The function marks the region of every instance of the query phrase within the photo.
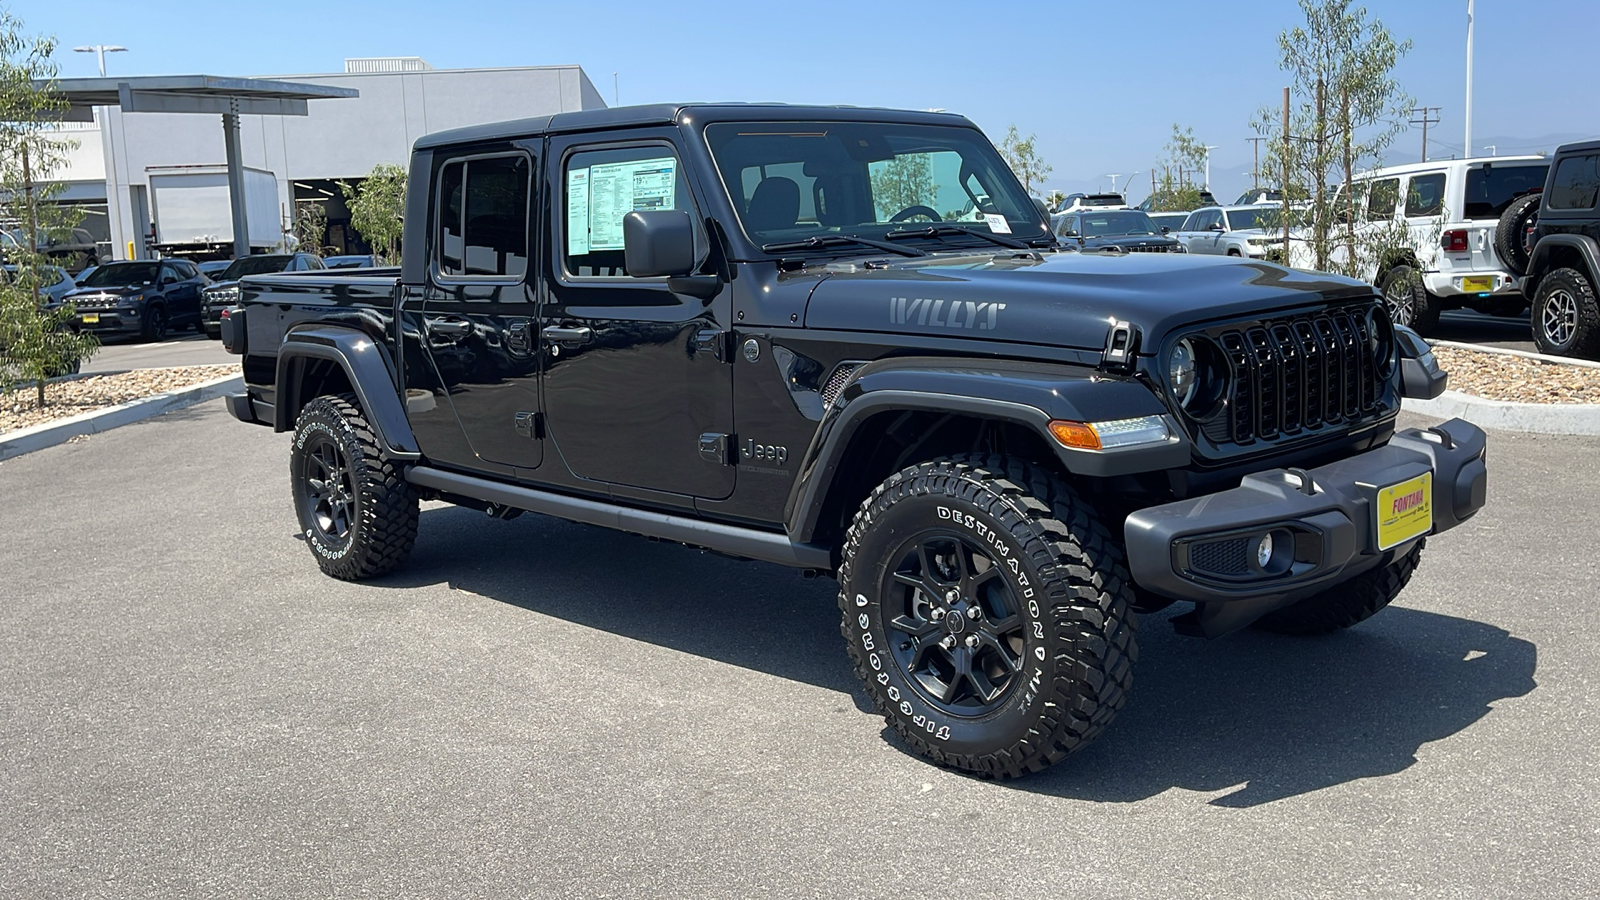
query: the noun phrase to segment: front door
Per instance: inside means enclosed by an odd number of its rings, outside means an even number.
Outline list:
[[[407,297],[406,325],[414,330],[430,370],[408,374],[407,404],[410,414],[424,423],[418,438],[453,418],[465,438],[465,446],[443,434],[430,458],[457,466],[511,475],[507,468],[534,469],[543,461],[538,412],[537,296],[529,250],[534,247],[536,143],[528,147],[501,147],[434,158],[429,276],[420,301]]]
[[[711,301],[672,292],[664,278],[635,278],[626,274],[622,229],[624,215],[633,210],[685,210],[696,224],[698,257],[704,261],[708,248],[689,180],[672,141],[672,129],[630,132],[626,142],[593,137],[555,139],[550,145],[547,187],[553,198],[545,267],[548,298],[541,316],[541,336],[547,347],[543,397],[551,441],[572,474],[580,480],[707,499],[721,499],[732,493],[736,469],[718,455],[732,440],[732,366],[727,354],[730,306],[726,291]]]

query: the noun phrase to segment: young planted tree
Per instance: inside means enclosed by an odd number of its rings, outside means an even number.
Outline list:
[[[49,88],[58,72],[51,58],[55,46],[54,39],[24,35],[22,23],[6,9],[0,9],[0,220],[18,225],[4,249],[5,272],[0,273],[0,389],[9,392],[32,381],[39,407],[46,405],[46,379],[75,369],[98,346],[92,334],[74,332],[75,317],[71,308],[47,305],[43,291],[53,280],[47,276],[49,260],[40,252],[52,235],[68,234],[82,213],[54,202],[61,186],[42,183],[62,164],[68,145],[51,127],[61,114],[63,103]]]
[[[1152,192],[1151,211],[1191,211],[1203,205],[1201,186],[1196,183],[1196,175],[1203,170],[1206,151],[1202,142],[1195,138],[1192,128],[1182,128],[1174,123],[1171,137],[1165,148],[1166,158],[1158,165],[1159,171]]]
[[[1053,168],[1038,155],[1036,149],[1036,134],[1031,134],[1021,139],[1016,125],[1010,125],[998,148],[1004,160],[1022,183],[1028,194],[1033,195],[1035,185],[1042,185],[1043,180],[1049,175]]]
[[[1380,166],[1383,152],[1405,128],[1405,111],[1414,103],[1393,77],[1394,66],[1413,47],[1409,40],[1397,41],[1379,19],[1368,19],[1365,7],[1352,7],[1352,0],[1299,0],[1305,23],[1280,33],[1280,67],[1291,76],[1287,140],[1282,106],[1263,107],[1254,128],[1269,141],[1271,164],[1263,164],[1264,172],[1276,172],[1285,183],[1284,204],[1297,207],[1292,217],[1286,208],[1285,217],[1301,223],[1293,256],[1316,270],[1338,269],[1355,277],[1364,270],[1363,261],[1382,255],[1397,240],[1394,228],[1357,228],[1352,180],[1355,173]]]
[[[351,224],[383,260],[384,265],[398,264],[402,234],[407,174],[405,167],[391,164],[378,164],[357,187],[340,181],[340,188],[351,214]]]

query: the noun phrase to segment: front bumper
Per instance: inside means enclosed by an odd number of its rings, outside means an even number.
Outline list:
[[[1229,632],[1276,608],[1302,599],[1407,553],[1417,538],[1380,550],[1375,504],[1379,490],[1431,472],[1432,534],[1452,528],[1476,513],[1486,501],[1485,433],[1463,420],[1453,419],[1430,429],[1410,429],[1397,433],[1387,445],[1313,470],[1278,469],[1246,476],[1238,488],[1141,510],[1129,516],[1124,527],[1130,571],[1139,587],[1164,596],[1199,603],[1201,631],[1209,636]],[[1254,561],[1254,541],[1266,532],[1276,534],[1282,556],[1266,569]]]
[[[85,312],[80,310],[76,318],[76,327],[84,331],[88,331],[98,334],[118,334],[139,332],[142,328],[142,311],[137,309],[114,308],[95,311],[91,310],[86,313],[96,321],[85,321]]]

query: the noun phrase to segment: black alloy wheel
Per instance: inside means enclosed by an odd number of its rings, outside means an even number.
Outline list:
[[[163,342],[167,336],[168,330],[168,320],[165,308],[160,306],[153,306],[146,311],[143,317],[141,330],[143,338],[150,342]]]
[[[966,717],[985,717],[1007,702],[1024,667],[1026,647],[1022,609],[993,556],[970,539],[951,531],[935,530],[915,536],[894,553],[900,561],[887,576],[882,589],[893,658],[924,699],[948,714]]]
[[[357,501],[351,466],[342,448],[330,433],[320,432],[312,435],[302,448],[298,460],[300,470],[294,480],[302,522],[310,523],[313,533],[307,538],[319,541],[333,551],[348,546],[355,517]]]

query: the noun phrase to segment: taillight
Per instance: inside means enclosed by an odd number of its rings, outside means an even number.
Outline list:
[[[1467,231],[1463,230],[1450,230],[1444,232],[1441,238],[1441,246],[1445,252],[1454,253],[1463,253],[1468,251]]]

